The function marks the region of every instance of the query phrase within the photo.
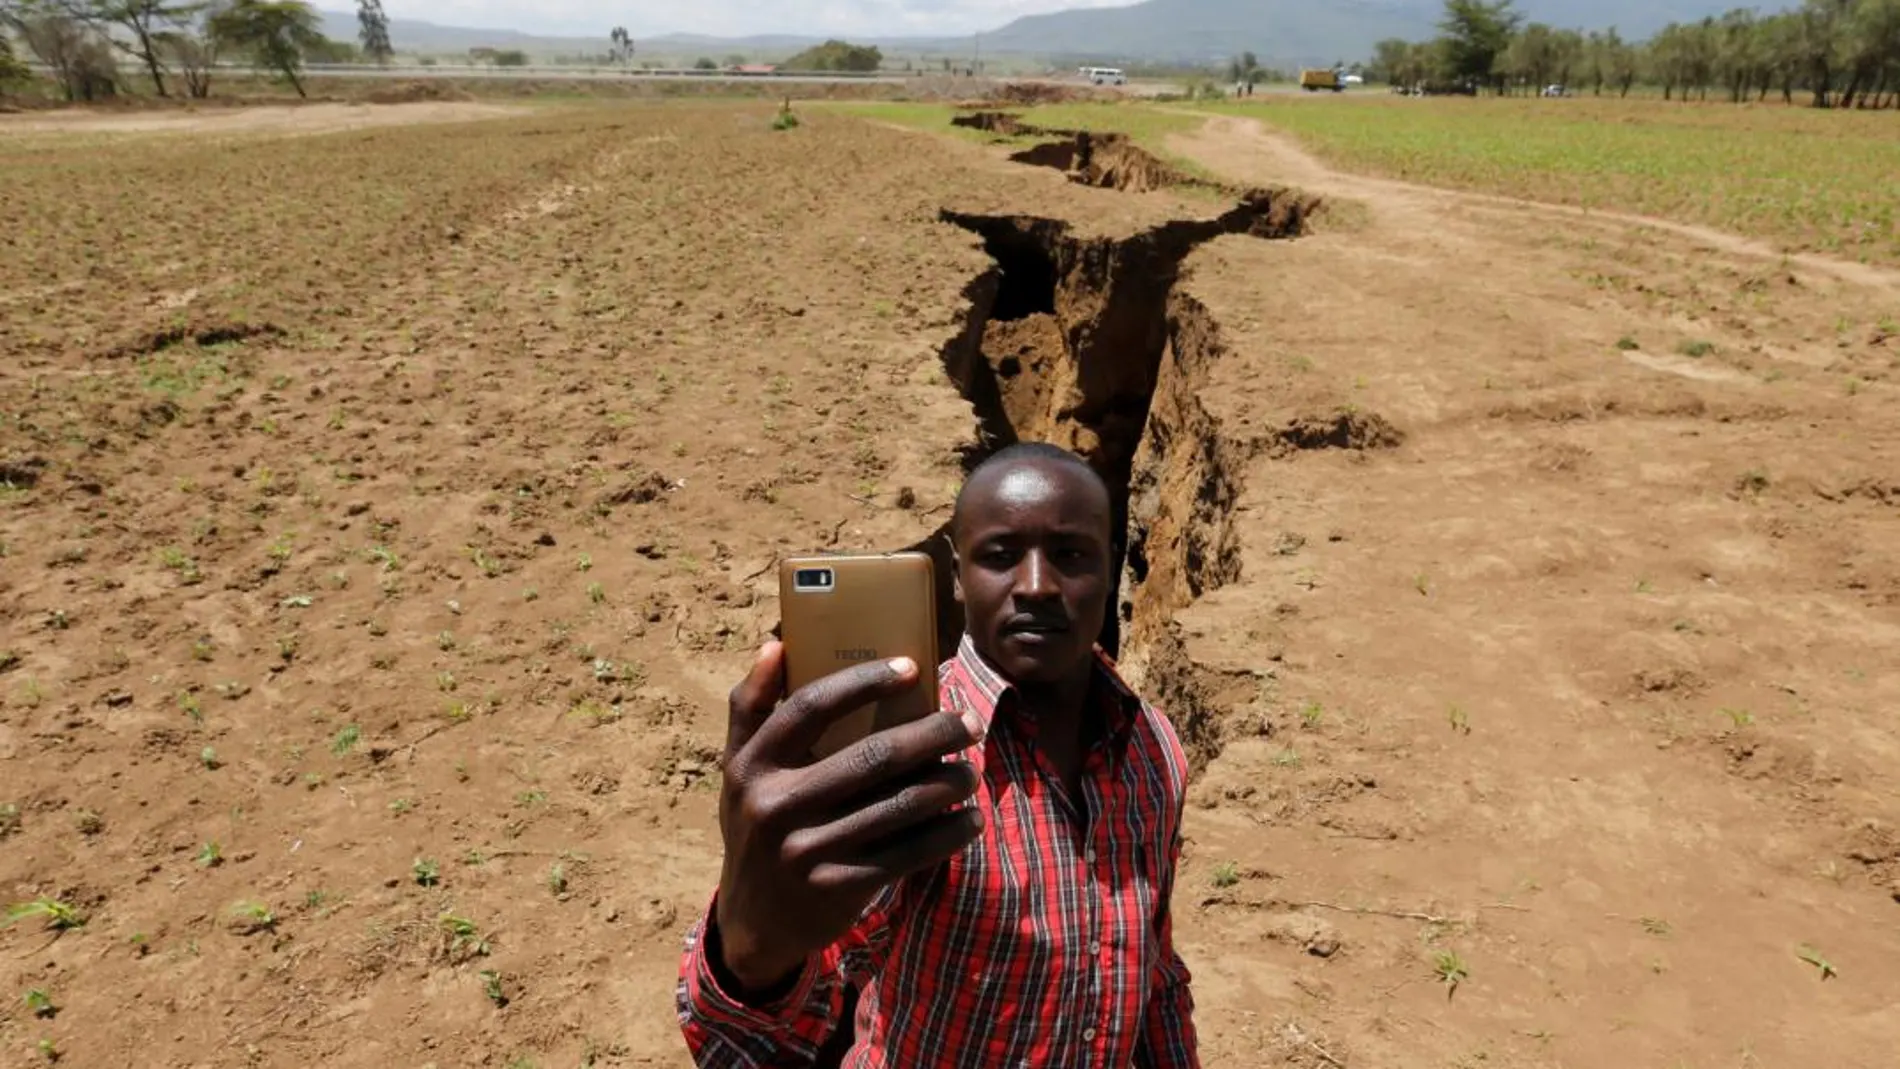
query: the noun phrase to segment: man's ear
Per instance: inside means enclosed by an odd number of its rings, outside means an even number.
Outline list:
[[[945,541],[949,551],[952,568],[952,589],[954,601],[959,605],[964,604],[964,594],[960,579],[960,557],[956,549],[954,541],[950,536],[945,534]]]

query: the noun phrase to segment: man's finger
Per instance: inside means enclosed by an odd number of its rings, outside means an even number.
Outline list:
[[[818,812],[846,805],[877,791],[883,785],[914,774],[972,746],[981,739],[965,720],[952,714],[940,713],[872,734],[803,771],[797,789],[797,805]]]
[[[743,749],[770,717],[784,690],[784,659],[782,642],[770,641],[762,646],[748,675],[730,692],[728,738],[726,752],[728,759]]]
[[[811,879],[815,885],[845,892],[861,893],[881,888],[915,873],[942,863],[970,845],[982,832],[985,820],[978,809],[970,808],[938,816],[872,848],[851,859],[821,864],[814,869]]]
[[[886,784],[883,788],[857,798],[838,811],[830,823],[793,832],[784,840],[787,851],[796,857],[837,859],[853,857],[868,847],[879,846],[902,832],[936,818],[973,795],[977,783],[975,770],[967,764],[939,762],[918,775]]]
[[[809,763],[811,750],[830,725],[864,706],[898,694],[919,683],[919,670],[908,657],[857,666],[821,677],[790,696],[751,737],[751,749],[777,767],[794,768]]]

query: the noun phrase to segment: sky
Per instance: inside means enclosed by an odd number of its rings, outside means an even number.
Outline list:
[[[962,35],[998,28],[1021,16],[1071,8],[1126,6],[1134,0],[695,0],[689,3],[631,0],[383,0],[390,17],[423,20],[443,25],[514,29],[535,34],[596,36],[615,25],[625,25],[636,37],[678,32],[731,36],[773,33],[812,35]],[[338,10],[354,9],[347,0],[319,0],[316,6]]]

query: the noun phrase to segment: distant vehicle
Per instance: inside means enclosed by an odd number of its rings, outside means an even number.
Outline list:
[[[1078,72],[1084,79],[1095,85],[1126,85],[1126,75],[1122,69],[1101,67],[1081,67]]]
[[[1344,84],[1349,85],[1363,85],[1365,80],[1362,76],[1354,74],[1347,74],[1343,80]]]
[[[1303,90],[1309,92],[1316,92],[1323,89],[1341,93],[1347,84],[1344,75],[1338,69],[1303,69],[1301,72],[1300,85]]]
[[[1549,98],[1557,98],[1564,97],[1568,95],[1566,87],[1559,84],[1546,86],[1542,92],[1542,96]]]

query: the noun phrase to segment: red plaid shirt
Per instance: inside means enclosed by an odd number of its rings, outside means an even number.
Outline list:
[[[1013,688],[982,660],[966,636],[956,658],[944,665],[939,689],[946,712],[977,708],[991,723],[986,742],[962,755],[981,772],[974,803],[988,816],[981,837],[945,864],[901,881],[878,895],[849,934],[810,962],[789,994],[770,1006],[749,1007],[722,990],[707,959],[704,938],[710,908],[687,935],[676,996],[681,1026],[696,1063],[704,1069],[809,1065],[838,1025],[848,982],[860,989],[854,1043],[843,1062],[853,1069],[1026,1066],[1182,1069],[1199,1066],[1188,970],[1173,946],[1170,904],[1180,846],[1187,765],[1172,724],[1128,688],[1104,654],[1094,695],[1106,731],[1085,758],[1081,805],[1068,797],[1054,768],[1034,745],[1036,723],[1020,713]]]

